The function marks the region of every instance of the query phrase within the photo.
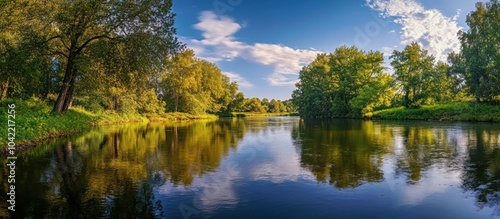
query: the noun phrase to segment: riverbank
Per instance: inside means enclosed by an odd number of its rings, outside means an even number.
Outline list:
[[[41,141],[50,138],[59,137],[80,131],[91,126],[96,126],[116,124],[158,122],[171,122],[187,120],[217,119],[216,115],[203,115],[197,116],[185,113],[167,113],[156,115],[122,114],[111,111],[105,111],[97,113],[90,112],[80,107],[74,107],[67,112],[62,114],[56,114],[52,113],[52,107],[41,101],[30,100],[26,101],[16,100],[8,100],[4,101],[0,101],[0,122],[4,127],[0,128],[0,144],[1,154],[6,151],[9,140],[9,133],[15,133],[16,150],[22,150],[32,147]],[[15,103],[15,114],[9,114],[14,116],[8,118],[9,104]],[[10,124],[14,124],[10,127],[15,129],[9,129],[7,120],[11,120]]]
[[[403,107],[391,108],[373,112],[371,115],[365,115],[366,118],[377,120],[417,120],[440,121],[463,121],[486,122],[500,122],[500,105],[486,103],[468,102],[453,102],[451,103],[442,103],[428,106],[424,106],[414,109],[406,109]]]

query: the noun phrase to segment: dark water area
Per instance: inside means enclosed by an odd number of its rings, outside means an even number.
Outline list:
[[[70,136],[53,140],[18,155],[16,163],[16,211],[12,214],[7,210],[8,202],[1,203],[0,217],[25,218],[465,218],[500,218],[500,124],[483,123],[407,122],[381,121],[339,120],[304,121],[297,117],[224,118],[218,121],[169,124],[152,124],[100,127]],[[3,191],[1,197],[6,201],[8,169],[3,167],[1,178]],[[3,157],[4,167],[8,161]]]

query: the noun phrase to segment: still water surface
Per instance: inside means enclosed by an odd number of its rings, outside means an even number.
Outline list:
[[[45,143],[18,156],[16,178],[16,213],[11,217],[56,218],[468,218],[500,218],[500,124],[478,123],[449,123],[342,120],[304,121],[297,117],[268,117],[264,118],[223,119],[218,121],[169,124],[156,124],[101,127]],[[1,181],[6,182],[6,171],[2,171]],[[3,217],[9,214],[2,207]],[[4,191],[1,196],[6,199]]]

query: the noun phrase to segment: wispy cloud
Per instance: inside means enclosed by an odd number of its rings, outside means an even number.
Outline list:
[[[445,61],[448,53],[460,50],[460,43],[456,33],[463,28],[458,25],[457,21],[460,11],[453,17],[448,17],[444,15],[439,11],[435,9],[426,10],[421,4],[414,0],[367,0],[367,5],[374,10],[380,12],[382,17],[393,17],[395,23],[402,25],[401,40],[401,45],[406,45],[414,41],[419,43],[433,55],[439,60]]]
[[[237,40],[234,36],[243,26],[239,24],[229,17],[219,16],[210,11],[203,11],[199,17],[199,23],[195,24],[194,28],[202,32],[203,40],[192,39],[187,41],[188,46],[194,49],[197,54],[201,57],[214,62],[226,60],[229,61],[236,58],[240,58],[263,65],[273,66],[274,71],[269,74],[266,79],[271,85],[278,86],[295,84],[298,74],[302,67],[313,61],[320,51],[312,49],[298,49],[276,44],[268,44],[262,43],[248,44]]]
[[[224,72],[222,73],[229,77],[231,81],[237,82],[240,87],[247,87],[245,88],[253,87],[253,85],[240,75],[232,72]]]
[[[397,48],[387,47],[382,47],[381,52],[383,53],[384,57],[388,57],[392,55],[393,51]]]
[[[188,43],[189,46],[195,48],[195,52],[202,57],[212,61],[231,60],[240,55],[241,52],[245,50],[248,46],[241,42],[235,40],[233,34],[234,34],[243,27],[228,17],[219,17],[211,11],[203,11],[199,17],[200,22],[194,25],[195,29],[202,31],[203,39],[199,40],[193,39]]]

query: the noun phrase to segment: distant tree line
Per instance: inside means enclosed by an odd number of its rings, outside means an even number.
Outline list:
[[[297,112],[297,108],[292,102],[292,100],[286,100],[284,101],[272,99],[270,101],[266,98],[261,99],[256,97],[250,98],[244,98],[244,96],[239,96],[238,100],[234,102],[234,106],[233,111],[236,112],[247,112],[270,113],[274,113],[293,112]]]
[[[409,108],[414,108],[438,102],[475,100],[479,102],[500,102],[500,31],[500,1],[492,0],[486,3],[480,2],[476,4],[476,10],[469,14],[466,21],[470,28],[469,31],[458,33],[461,43],[461,52],[449,54],[447,63],[438,61],[416,42],[406,46],[402,51],[394,51],[390,57],[393,73],[389,74],[383,66],[383,54],[379,52],[368,52],[362,51],[355,47],[342,46],[329,54],[319,54],[315,60],[300,71],[299,81],[292,96],[301,116],[315,118],[330,117],[362,117],[370,114],[373,110],[397,106],[403,106]]]

